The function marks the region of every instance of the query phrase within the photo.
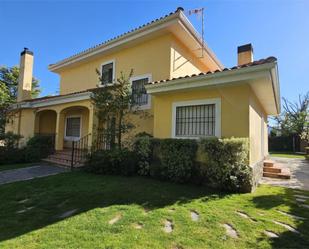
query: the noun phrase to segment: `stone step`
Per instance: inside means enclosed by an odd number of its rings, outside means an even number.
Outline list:
[[[269,172],[263,172],[263,176],[266,177],[274,178],[283,179],[289,179],[291,178],[291,174],[289,169],[287,168],[283,168],[282,170],[281,168],[281,173]]]
[[[51,159],[45,158],[47,159],[42,159],[42,161],[54,164],[63,166],[68,167],[72,166],[71,165],[71,163],[59,160]]]
[[[265,160],[263,164],[264,167],[273,167],[275,163],[274,161],[270,160]]]
[[[272,167],[263,167],[263,172],[277,173],[281,173],[282,169],[282,167],[275,165]]]

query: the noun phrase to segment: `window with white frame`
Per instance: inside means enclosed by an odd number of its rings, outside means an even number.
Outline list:
[[[190,101],[182,103],[175,103],[173,113],[173,137],[199,137],[216,136],[220,136],[220,101],[216,100],[212,101],[207,100],[203,101]]]
[[[149,104],[149,96],[145,88],[145,84],[148,83],[150,78],[148,77],[141,77],[139,78],[134,78],[131,80],[132,84],[132,94],[134,105],[139,106],[144,106]]]
[[[80,137],[81,123],[81,117],[67,117],[66,120],[66,126],[65,137],[70,138],[78,138]]]
[[[113,83],[114,77],[114,62],[112,61],[101,65],[101,76],[102,82],[100,82],[104,85],[108,84]]]

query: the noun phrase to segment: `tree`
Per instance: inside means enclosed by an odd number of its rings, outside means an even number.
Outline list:
[[[96,109],[96,114],[99,120],[99,123],[104,124],[104,128],[106,133],[111,134],[111,138],[112,142],[116,137],[119,148],[121,148],[123,134],[127,132],[134,127],[128,118],[128,113],[134,114],[138,110],[133,108],[134,104],[134,99],[132,96],[130,80],[133,74],[133,69],[127,77],[122,71],[120,76],[114,84],[105,86],[94,90],[91,98],[94,105]],[[99,77],[101,83],[102,79],[97,69]]]
[[[274,118],[279,128],[278,128],[283,135],[295,135],[304,140],[308,143],[309,139],[309,114],[308,110],[309,106],[309,91],[304,95],[299,95],[298,101],[292,102],[283,97],[283,110],[282,114]]]
[[[9,110],[10,105],[16,102],[17,98],[18,81],[19,73],[19,67],[15,66],[11,67],[1,66],[0,69],[0,134],[4,132],[5,124],[8,118]],[[32,90],[31,95],[33,98],[37,97],[40,92],[39,85],[39,81],[35,78],[33,76],[32,83]]]

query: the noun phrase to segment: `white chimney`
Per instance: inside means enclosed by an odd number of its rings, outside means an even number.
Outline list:
[[[17,101],[19,102],[27,99],[31,99],[32,82],[33,70],[33,60],[34,62],[33,53],[27,48],[23,48],[25,49],[21,52],[20,63],[19,76],[18,80],[18,84]]]

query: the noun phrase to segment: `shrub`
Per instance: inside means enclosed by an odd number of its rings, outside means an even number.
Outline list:
[[[86,162],[86,170],[90,172],[101,174],[122,175],[128,176],[133,175],[137,173],[137,157],[135,153],[125,148],[121,149],[117,148],[111,149],[113,150],[108,150],[98,151],[89,156],[88,160]]]
[[[192,169],[194,165],[196,152],[197,148],[197,144],[196,140],[182,139],[163,139],[160,143],[161,175],[164,179],[168,179],[174,182],[187,182],[191,177]]]
[[[137,165],[138,163],[138,174],[146,176],[150,175],[150,165],[152,160],[153,148],[153,144],[151,138],[148,136],[142,136],[135,140],[134,146],[134,150],[137,156],[138,160]]]
[[[0,136],[0,141],[2,141],[4,146],[0,146],[0,164],[5,164],[20,163],[24,161],[24,151],[23,149],[19,149],[18,146],[19,141],[22,137],[21,135],[15,134],[11,132],[6,132],[8,133],[2,134]]]
[[[4,134],[0,134],[0,141],[3,141],[3,146],[7,148],[8,149],[17,148],[18,146],[19,141],[22,137],[22,136],[18,134],[14,134],[13,132],[8,132]]]
[[[217,188],[232,191],[239,191],[243,192],[247,191],[251,186],[252,172],[248,160],[249,156],[248,141],[247,139],[241,138],[215,139],[202,139],[199,144],[199,148],[197,157],[200,167],[200,173],[203,180],[207,180],[209,184]]]
[[[54,148],[53,138],[48,136],[38,136],[31,137],[28,141],[25,148],[25,161],[30,162],[37,162],[46,157],[53,152]]]

